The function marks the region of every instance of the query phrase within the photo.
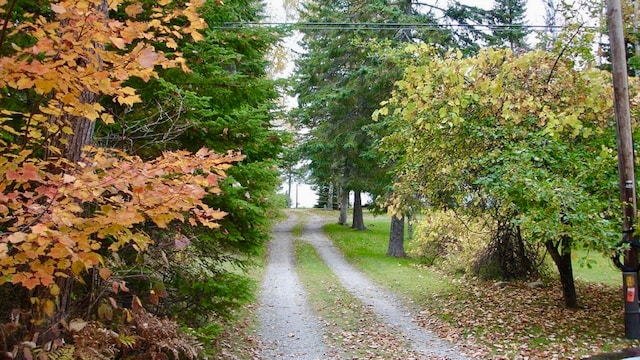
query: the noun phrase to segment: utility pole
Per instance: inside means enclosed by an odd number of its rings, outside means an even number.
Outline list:
[[[634,238],[634,227],[637,212],[636,189],[632,132],[630,118],[626,53],[623,30],[622,13],[620,0],[607,0],[607,16],[609,31],[612,64],[615,111],[617,124],[617,139],[619,175],[621,199],[623,206],[623,241],[628,247],[623,264],[617,260],[617,264],[623,273],[623,283],[625,311],[624,315],[625,335],[627,339],[640,339],[640,308],[638,304],[638,243]]]

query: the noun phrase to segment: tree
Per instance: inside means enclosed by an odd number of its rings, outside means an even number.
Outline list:
[[[303,21],[354,24],[353,29],[330,28],[322,31],[301,29],[304,35],[302,42],[307,49],[297,62],[295,91],[298,95],[299,109],[295,115],[300,125],[312,128],[309,140],[313,145],[305,148],[311,151],[307,155],[311,161],[310,171],[323,170],[315,174],[314,178],[324,177],[323,183],[336,181],[341,187],[341,214],[339,222],[345,222],[348,193],[354,190],[355,198],[359,200],[361,191],[373,191],[376,178],[385,171],[378,166],[381,162],[373,148],[376,135],[366,130],[371,121],[371,115],[378,103],[388,95],[394,81],[400,77],[402,69],[392,63],[382,50],[389,45],[377,46],[378,42],[400,43],[409,40],[441,38],[447,31],[419,30],[406,28],[372,29],[355,25],[359,23],[380,22],[428,22],[432,19],[415,11],[410,0],[391,5],[383,1],[366,2],[358,1],[326,1],[307,4],[302,15]],[[353,226],[364,230],[364,221],[359,217],[361,204],[355,200]]]
[[[373,116],[384,116],[392,133],[383,140],[384,148],[391,154],[401,155],[399,165],[395,171],[399,186],[405,184],[418,189],[424,201],[436,207],[443,207],[472,212],[515,212],[512,223],[520,228],[526,240],[545,245],[559,270],[566,306],[577,307],[570,260],[571,249],[576,246],[607,252],[616,240],[610,206],[617,201],[613,190],[615,162],[612,147],[613,138],[611,95],[608,90],[609,78],[606,73],[592,68],[580,70],[573,67],[573,63],[550,53],[537,51],[515,56],[508,50],[486,50],[471,58],[463,58],[460,52],[452,51],[442,59],[426,48],[413,46],[423,64],[408,68],[404,79],[398,83],[393,96]]]
[[[141,97],[129,84],[135,77],[145,82],[157,77],[156,66],[164,68],[178,67],[188,71],[177,44],[186,37],[199,41],[205,24],[197,13],[202,1],[180,4],[165,0],[148,7],[142,3],[128,4],[118,1],[53,1],[39,14],[14,14],[16,1],[0,3],[2,16],[0,75],[1,103],[0,178],[2,223],[0,227],[0,266],[2,290],[17,289],[19,296],[2,297],[12,302],[2,303],[2,310],[30,307],[32,318],[19,323],[21,335],[14,337],[20,344],[22,335],[48,329],[37,341],[44,342],[58,336],[58,325],[69,323],[70,317],[79,315],[79,308],[69,312],[69,301],[86,301],[84,297],[71,298],[71,278],[82,284],[89,282],[90,304],[85,313],[103,311],[119,308],[107,302],[105,288],[111,288],[116,293],[127,289],[125,281],[111,267],[111,261],[127,254],[145,252],[154,241],[150,226],[168,231],[171,241],[184,243],[184,235],[176,224],[217,228],[227,213],[207,205],[220,194],[225,172],[244,157],[234,152],[222,156],[205,149],[194,152],[165,152],[148,161],[114,150],[85,147],[91,142],[95,120],[108,124],[114,121],[108,99],[127,108],[141,101]],[[180,27],[166,26],[168,22],[180,22]],[[145,15],[155,19],[146,22]]]
[[[393,215],[391,218],[391,226],[390,230],[389,243],[386,255],[390,256],[399,257],[407,257],[404,248],[404,216]]]
[[[209,327],[231,315],[233,310],[251,298],[253,289],[247,276],[237,274],[237,268],[246,269],[267,240],[275,206],[272,199],[280,183],[278,167],[286,165],[281,153],[287,137],[286,131],[277,129],[274,120],[282,115],[278,106],[277,81],[268,78],[266,55],[282,35],[276,30],[259,27],[233,29],[223,26],[231,22],[257,22],[262,19],[264,6],[260,1],[231,0],[226,2],[208,1],[200,9],[200,15],[209,26],[203,41],[194,43],[186,39],[176,41],[184,54],[185,63],[191,71],[186,73],[176,69],[158,70],[158,81],[133,83],[146,107],[118,109],[117,125],[100,128],[102,139],[115,138],[119,147],[135,152],[143,157],[153,157],[165,150],[187,149],[193,152],[204,146],[221,153],[234,149],[243,152],[245,159],[228,171],[226,180],[219,183],[224,192],[204,199],[209,206],[230,214],[220,221],[219,229],[180,227],[190,241],[190,262],[185,263],[161,246],[153,254],[163,251],[169,258],[171,267],[162,262],[153,262],[153,255],[145,265],[134,258],[130,266],[140,272],[148,275],[152,266],[155,275],[137,285],[146,289],[157,283],[163,283],[169,296],[153,307],[158,314],[175,316],[191,327]],[[135,131],[134,124],[147,132]]]
[[[519,50],[526,49],[526,36],[530,33],[525,26],[526,22],[525,18],[526,12],[526,1],[522,0],[496,0],[492,9],[489,13],[489,19],[493,34],[488,37],[489,45],[498,47],[507,46],[514,52]]]

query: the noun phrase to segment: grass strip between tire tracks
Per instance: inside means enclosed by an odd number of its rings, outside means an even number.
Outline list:
[[[321,319],[325,333],[325,342],[331,350],[331,356],[341,359],[418,359],[417,355],[408,350],[409,346],[394,329],[381,323],[372,311],[342,287],[336,277],[318,255],[313,246],[302,240],[298,239],[294,242],[297,262],[297,270],[307,294],[311,305]]]

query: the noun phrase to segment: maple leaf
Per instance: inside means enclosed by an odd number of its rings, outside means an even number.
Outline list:
[[[15,274],[11,277],[11,281],[15,284],[20,284],[29,290],[33,289],[40,284],[40,280],[33,275],[35,274],[28,272],[23,272],[21,273]]]
[[[148,47],[143,49],[140,53],[138,57],[138,63],[144,68],[150,68],[154,66],[159,57],[157,53],[152,49],[152,48]]]
[[[26,241],[27,236],[25,233],[21,232],[15,232],[5,238],[9,243],[16,244]]]
[[[66,8],[61,5],[53,3],[50,6],[52,11],[57,14],[63,14],[67,12]]]
[[[32,234],[42,234],[46,233],[49,229],[46,225],[42,224],[37,224],[31,227]]]
[[[129,5],[125,8],[125,13],[129,16],[133,18],[135,18],[135,17],[143,12],[142,4],[138,1],[137,3]]]
[[[126,49],[126,44],[123,38],[111,37],[109,39],[114,46],[119,49],[122,50]]]
[[[112,274],[111,270],[107,268],[101,268],[99,271],[99,276],[105,281],[110,279]]]

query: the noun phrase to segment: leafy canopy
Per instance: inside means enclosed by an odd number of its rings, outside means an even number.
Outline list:
[[[381,141],[384,151],[399,161],[395,171],[399,192],[410,194],[417,190],[423,200],[433,206],[482,211],[508,211],[517,213],[516,221],[521,225],[529,239],[542,241],[553,240],[568,236],[590,248],[605,250],[615,238],[609,206],[616,203],[615,157],[611,149],[615,147],[612,102],[610,87],[610,74],[593,68],[578,70],[570,62],[544,51],[534,51],[516,56],[509,50],[483,50],[476,56],[465,59],[459,51],[452,51],[442,58],[429,47],[410,45],[406,50],[416,55],[416,64],[407,68],[403,79],[397,83],[393,94],[372,116],[387,125],[391,133]]]

